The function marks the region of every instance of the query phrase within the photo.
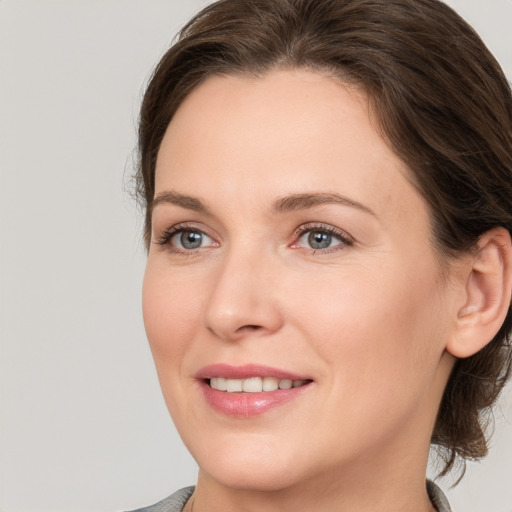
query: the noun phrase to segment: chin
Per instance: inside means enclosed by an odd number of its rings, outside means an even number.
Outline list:
[[[209,468],[202,470],[218,483],[225,487],[239,490],[267,492],[278,491],[292,487],[300,480],[297,475],[290,472],[291,467],[285,468],[278,468],[273,466],[267,462],[258,467],[254,464],[249,467],[241,468],[237,466],[230,465],[221,467]]]
[[[276,491],[291,487],[303,478],[300,469],[302,465],[295,454],[287,454],[287,450],[278,450],[269,443],[246,443],[242,447],[240,442],[225,442],[226,449],[218,448],[224,445],[210,446],[208,451],[204,451],[204,447],[188,447],[199,466],[201,471],[220,484],[233,489],[259,491]]]

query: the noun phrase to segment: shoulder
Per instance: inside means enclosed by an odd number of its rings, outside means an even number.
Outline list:
[[[193,485],[179,490],[163,500],[153,505],[135,510],[130,512],[181,512],[186,503],[193,493],[195,488]]]
[[[448,501],[442,490],[433,482],[427,479],[427,491],[430,499],[432,503],[438,512],[452,512]]]

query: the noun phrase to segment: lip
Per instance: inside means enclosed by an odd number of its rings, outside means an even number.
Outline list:
[[[251,364],[240,366],[234,366],[226,364],[214,364],[202,368],[195,376],[198,382],[204,398],[209,406],[215,411],[227,416],[243,418],[248,418],[261,415],[278,406],[300,397],[306,391],[311,388],[312,378],[271,367]],[[213,377],[221,377],[235,379],[243,379],[253,377],[264,377],[266,376],[278,379],[305,380],[311,381],[301,387],[256,393],[230,393],[213,389],[209,385],[206,380]]]
[[[195,376],[198,379],[208,379],[214,377],[222,377],[234,379],[244,379],[252,377],[273,377],[278,379],[301,380],[312,380],[310,377],[296,374],[269,366],[261,365],[249,364],[237,366],[221,363],[206,366],[199,370]]]

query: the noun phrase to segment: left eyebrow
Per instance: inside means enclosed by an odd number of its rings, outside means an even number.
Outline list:
[[[377,217],[374,211],[363,204],[343,196],[336,193],[302,193],[283,197],[276,200],[271,207],[272,212],[279,213],[312,208],[319,205],[328,204],[338,204],[358,209],[375,217]]]

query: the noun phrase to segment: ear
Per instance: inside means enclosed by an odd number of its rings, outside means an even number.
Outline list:
[[[477,245],[477,251],[471,260],[469,271],[465,272],[465,303],[458,311],[456,322],[456,328],[446,347],[447,351],[457,358],[466,358],[476,353],[492,340],[505,320],[511,302],[512,286],[512,247],[510,234],[505,228],[497,227],[483,234],[480,238]]]

